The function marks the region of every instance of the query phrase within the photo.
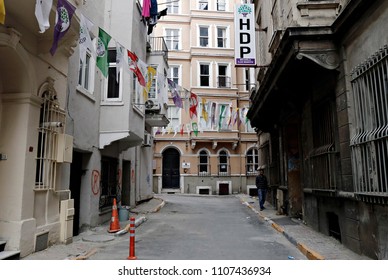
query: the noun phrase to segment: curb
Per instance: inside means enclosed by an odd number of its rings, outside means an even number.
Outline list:
[[[246,201],[241,198],[240,199],[241,203],[245,205],[249,208],[259,216],[269,223],[274,229],[286,237],[287,241],[288,240],[299,249],[300,252],[304,255],[310,260],[324,260],[325,258],[321,255],[313,250],[308,248],[305,244],[299,242],[293,237],[286,232],[283,227],[274,222],[270,219],[264,216],[261,212],[256,209]]]
[[[149,212],[151,213],[155,213],[159,211],[160,211],[160,209],[164,207],[165,203],[165,201],[163,199],[159,198],[154,198],[162,201],[161,204],[154,209]]]

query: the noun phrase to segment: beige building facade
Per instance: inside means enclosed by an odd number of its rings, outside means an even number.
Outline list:
[[[223,195],[242,192],[251,192],[255,190],[254,179],[258,167],[257,138],[255,132],[244,119],[249,106],[249,94],[253,84],[254,68],[236,68],[234,62],[234,14],[235,4],[242,1],[217,1],[179,1],[168,3],[159,9],[168,8],[168,15],[158,22],[153,34],[164,37],[169,49],[169,68],[167,76],[174,83],[170,91],[168,113],[169,125],[154,130],[154,193],[171,192],[210,195]],[[171,95],[175,87],[179,93],[183,103],[183,108],[178,108]],[[196,112],[190,110],[190,105],[197,103]],[[190,96],[195,98],[190,100]]]

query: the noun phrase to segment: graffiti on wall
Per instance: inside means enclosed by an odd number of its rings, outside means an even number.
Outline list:
[[[91,180],[91,188],[92,192],[94,195],[98,195],[100,190],[100,172],[98,170],[94,170],[92,171]]]

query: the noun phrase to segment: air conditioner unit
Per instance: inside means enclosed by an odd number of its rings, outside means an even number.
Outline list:
[[[152,138],[150,134],[146,133],[147,134],[144,134],[143,146],[145,146],[150,147],[151,145]]]
[[[146,111],[153,112],[158,112],[162,109],[161,108],[160,104],[155,102],[152,100],[147,100],[145,103],[145,111],[148,112]]]

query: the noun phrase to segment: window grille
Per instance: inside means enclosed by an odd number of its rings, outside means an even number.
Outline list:
[[[388,46],[385,47],[354,69],[351,74],[351,81],[354,104],[354,134],[351,138],[351,147],[352,165],[356,196],[364,201],[376,203],[388,203],[388,110]]]
[[[56,183],[56,178],[57,164],[56,160],[57,150],[57,136],[64,133],[65,129],[65,122],[66,116],[64,110],[60,108],[56,95],[46,90],[42,97],[43,100],[40,113],[40,122],[38,130],[38,142],[36,164],[35,190],[42,190],[55,189]]]
[[[313,143],[314,147],[310,152],[308,158],[308,171],[311,182],[310,186],[314,189],[325,190],[336,190],[336,176],[337,172],[336,167],[336,157],[338,154],[335,149],[334,135],[333,128],[334,130],[333,112],[331,100],[327,100],[316,105],[313,110]],[[294,160],[291,156],[289,159],[288,169],[298,168],[296,167],[298,159]]]

